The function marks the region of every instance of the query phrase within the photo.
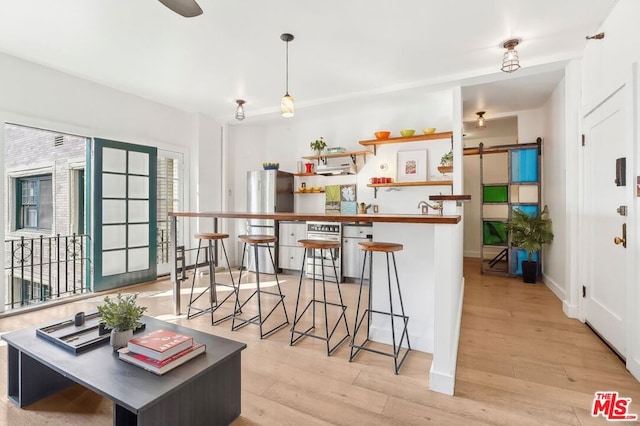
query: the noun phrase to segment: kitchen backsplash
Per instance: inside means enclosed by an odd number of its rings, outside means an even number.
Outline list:
[[[325,214],[356,214],[357,210],[357,186],[354,184],[347,184],[345,185],[330,185],[325,187]]]

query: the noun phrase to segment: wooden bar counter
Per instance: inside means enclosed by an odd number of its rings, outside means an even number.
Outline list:
[[[366,214],[344,215],[346,214],[335,215],[304,213],[258,213],[236,212],[170,212],[168,216],[179,217],[224,218],[251,219],[269,219],[279,221],[320,221],[343,222],[358,222],[373,223],[377,222],[396,223],[448,224],[456,224],[461,221],[460,215],[431,215],[423,214],[419,215],[415,214]]]
[[[177,279],[176,248],[178,218],[195,219],[209,218],[213,220],[213,232],[218,232],[218,220],[223,219],[266,219],[275,221],[277,234],[279,221],[310,221],[371,223],[375,241],[384,241],[402,244],[405,249],[396,257],[405,307],[409,320],[409,331],[412,348],[433,354],[429,384],[430,389],[449,394],[453,394],[464,281],[462,276],[463,234],[461,208],[456,208],[454,200],[445,211],[457,214],[438,215],[416,214],[370,214],[336,215],[301,213],[196,212],[169,212],[171,222],[170,241],[171,267],[175,314],[180,315],[180,285]],[[374,260],[370,287],[373,308],[384,311],[389,302],[388,295],[376,286],[375,277],[387,275],[384,263]],[[370,338],[385,343],[391,342],[391,325],[381,317],[377,322],[374,317],[370,327]]]

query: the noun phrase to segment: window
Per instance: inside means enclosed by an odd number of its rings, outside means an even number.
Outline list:
[[[17,208],[16,225],[17,229],[47,230],[51,230],[52,226],[53,212],[52,181],[51,175],[44,175],[40,176],[18,178],[16,190],[17,200],[16,204]]]

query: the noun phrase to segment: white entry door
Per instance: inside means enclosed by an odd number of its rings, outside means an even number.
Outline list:
[[[584,310],[586,322],[622,356],[626,356],[625,332],[626,274],[626,250],[623,244],[615,244],[614,237],[621,237],[626,218],[617,212],[618,208],[626,204],[626,187],[616,185],[616,159],[625,157],[625,112],[624,98],[626,89],[622,88],[584,119],[586,143],[584,150],[585,177],[584,206],[585,243],[580,267],[585,268],[585,285]],[[625,185],[634,185],[631,181]]]

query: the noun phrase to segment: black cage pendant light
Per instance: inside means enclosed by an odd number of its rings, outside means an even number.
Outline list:
[[[293,40],[294,36],[288,33],[283,33],[280,37],[286,44],[286,92],[281,101],[281,111],[282,117],[294,117],[294,101],[293,97],[289,94],[288,90],[289,70],[289,63],[288,46],[289,42]]]

